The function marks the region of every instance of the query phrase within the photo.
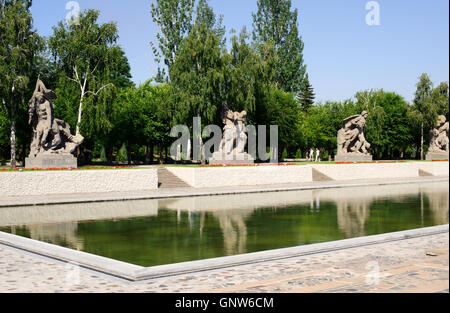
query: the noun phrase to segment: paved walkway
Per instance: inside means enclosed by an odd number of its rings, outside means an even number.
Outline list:
[[[0,245],[0,292],[29,292],[33,293],[78,292],[96,293],[101,292],[123,293],[128,292],[212,292],[216,293],[233,292],[245,293],[254,292],[312,293],[317,292],[337,293],[346,292],[368,293],[417,292],[449,292],[449,233],[436,235],[306,256],[269,262],[235,267],[219,270],[196,273],[142,282],[132,283],[85,269],[78,269],[74,266]]]

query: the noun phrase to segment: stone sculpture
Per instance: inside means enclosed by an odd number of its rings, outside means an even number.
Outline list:
[[[343,122],[344,127],[338,131],[337,142],[338,140],[338,149],[335,161],[339,162],[354,161],[372,161],[372,157],[369,152],[371,145],[365,140],[364,131],[368,114],[368,111],[363,111],[361,115],[357,115],[346,118]]]
[[[210,164],[253,164],[254,160],[252,156],[244,152],[245,147],[247,143],[247,139],[245,123],[247,113],[246,111],[238,112],[234,112],[228,108],[227,104],[225,102],[222,115],[223,121],[225,125],[223,129],[223,138],[219,147],[219,151],[213,154],[209,161]]]
[[[80,135],[73,136],[70,131],[70,127],[65,121],[55,118],[53,114],[54,108],[54,104],[50,101],[57,98],[56,94],[51,90],[47,89],[42,81],[38,77],[35,90],[32,97],[29,102],[29,123],[33,128],[33,136],[29,158],[26,159],[26,168],[48,168],[77,167],[77,161],[72,154],[83,141],[85,139]]]
[[[427,160],[440,159],[449,159],[449,122],[446,122],[446,116],[440,115],[434,129],[431,132],[431,141],[429,149],[427,156]]]

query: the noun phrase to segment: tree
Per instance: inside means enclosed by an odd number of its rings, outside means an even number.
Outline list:
[[[218,115],[216,115],[220,110],[223,99],[223,94],[224,70],[225,64],[223,56],[224,52],[221,44],[221,40],[207,23],[203,22],[194,26],[189,35],[183,42],[180,52],[170,71],[171,81],[178,95],[180,111],[183,115],[182,120],[187,121],[191,125],[190,119],[195,116],[201,117],[203,122],[208,123],[215,122]]]
[[[307,73],[305,76],[304,84],[300,93],[299,98],[299,102],[301,106],[303,111],[308,111],[309,109],[314,103],[315,96],[313,88],[309,81],[309,78]]]
[[[189,33],[192,28],[192,23],[195,0],[156,0],[156,4],[152,2],[151,9],[151,13],[153,20],[157,25],[159,29],[159,33],[156,36],[158,43],[158,47],[153,43],[151,43],[152,49],[158,63],[164,62],[167,67],[167,73],[165,68],[158,68],[158,80],[161,81],[167,79],[166,74],[169,73],[181,49],[182,41]]]
[[[49,47],[56,60],[58,71],[62,72],[66,78],[76,84],[78,91],[79,100],[78,107],[78,116],[76,124],[76,135],[81,133],[80,127],[82,122],[84,105],[88,97],[97,96],[107,88],[114,85],[110,82],[105,80],[104,74],[113,59],[117,60],[118,52],[119,48],[116,43],[118,36],[117,26],[114,23],[98,24],[99,11],[93,10],[89,10],[80,14],[79,20],[79,24],[74,23],[66,24],[63,22],[59,22],[57,27],[53,28],[54,33],[49,40]]]
[[[297,120],[299,109],[297,102],[291,93],[288,93],[275,87],[271,87],[265,94],[264,101],[267,112],[267,125],[278,125],[280,147],[278,152],[281,153],[285,148],[295,152],[297,139],[299,135],[298,131],[298,120]]]
[[[433,87],[431,80],[427,74],[423,73],[419,78],[419,82],[416,84],[417,88],[413,104],[414,110],[416,114],[418,122],[420,125],[420,157],[422,161],[424,158],[424,129],[427,127],[431,127],[436,119],[436,111],[433,109],[431,95]]]
[[[449,118],[449,87],[447,82],[441,82],[438,87],[434,88],[431,93],[432,103],[436,110],[438,115],[445,115],[447,119],[448,122]]]
[[[276,82],[277,86],[287,92],[297,93],[301,91],[303,86],[306,69],[303,58],[303,52],[304,44],[299,34],[297,19],[298,19],[298,9],[291,11],[291,0],[258,0],[258,10],[256,14],[253,14],[253,40],[259,45],[272,41],[278,57],[276,68],[277,69]]]
[[[33,30],[31,13],[30,11],[31,1],[24,1],[14,0],[6,1],[4,0],[0,2],[0,90],[2,110],[6,112],[10,126],[11,158],[11,167],[16,167],[16,125],[20,108],[25,106],[27,96],[26,91],[30,81],[34,59],[37,52],[43,47],[41,37]]]
[[[325,149],[329,155],[333,156],[337,147],[337,133],[339,129],[343,127],[343,120],[348,117],[360,113],[358,106],[353,100],[347,100],[342,102],[328,102],[322,103],[320,102],[312,106],[308,112],[300,110],[298,119],[299,127],[299,137],[298,142],[303,151],[309,151],[310,148],[316,147]]]
[[[399,95],[393,92],[386,92],[382,90],[358,92],[355,97],[359,106],[359,111],[368,110],[369,114],[365,131],[365,137],[371,145],[371,152],[376,158],[393,159],[404,157],[406,149],[411,145],[413,139],[411,126],[408,114],[409,107],[407,102]]]
[[[172,114],[170,97],[171,89],[169,85],[152,85],[150,80],[136,88],[132,87],[122,89],[121,93],[117,96],[115,117],[113,121],[114,127],[112,138],[114,138],[114,144],[125,143],[129,152],[132,153],[132,146],[146,146],[146,159],[150,155],[152,161],[153,158],[153,147],[159,145],[161,152],[168,141],[170,137],[170,130],[173,125],[170,119]]]

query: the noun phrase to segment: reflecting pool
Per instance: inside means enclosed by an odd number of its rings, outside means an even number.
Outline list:
[[[447,224],[449,220],[449,182],[362,187],[218,196],[170,199],[26,207],[0,208],[0,231],[6,232],[147,267],[152,266],[261,251],[398,231]]]

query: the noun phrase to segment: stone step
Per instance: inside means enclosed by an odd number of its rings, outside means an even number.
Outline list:
[[[191,186],[170,172],[165,168],[162,168],[158,169],[158,177],[159,187],[160,189],[177,188],[192,188]]]

